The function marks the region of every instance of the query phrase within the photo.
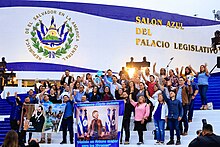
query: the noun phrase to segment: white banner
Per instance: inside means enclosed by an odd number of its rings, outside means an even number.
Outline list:
[[[216,58],[219,54],[219,47],[216,51],[211,48],[211,38],[214,37],[214,32],[220,28],[219,22],[182,16],[175,14],[170,14],[166,13],[141,9],[139,14],[139,9],[126,8],[127,11],[131,10],[132,17],[117,11],[119,8],[108,6],[96,5],[91,8],[97,7],[97,10],[89,9],[90,5],[87,6],[73,3],[69,3],[75,9],[80,6],[80,12],[77,10],[65,10],[65,8],[54,8],[54,5],[48,5],[49,9],[42,6],[35,6],[34,1],[32,6],[7,7],[1,6],[0,11],[0,28],[1,40],[0,38],[1,50],[1,56],[6,58],[7,63],[14,63],[8,66],[16,71],[49,71],[58,72],[62,71],[60,67],[56,66],[51,69],[51,64],[58,64],[67,69],[74,66],[75,72],[80,72],[77,68],[82,68],[90,70],[106,70],[110,68],[114,71],[118,72],[125,63],[130,61],[130,57],[134,57],[135,61],[141,61],[145,55],[152,68],[153,62],[157,62],[157,68],[166,66],[172,56],[174,59],[169,68],[185,66],[190,64],[198,70],[200,64],[208,63],[209,69],[217,63]],[[165,19],[163,15],[167,15],[174,19]],[[158,17],[152,17],[153,14],[158,14]],[[53,4],[53,2],[48,2],[48,4]],[[148,16],[148,12],[152,14]],[[216,69],[215,72],[220,71]],[[115,10],[110,12],[109,10]]]

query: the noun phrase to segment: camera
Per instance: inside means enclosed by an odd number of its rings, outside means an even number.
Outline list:
[[[205,125],[207,125],[207,120],[206,119],[202,119],[203,128]]]
[[[202,130],[197,130],[196,133],[198,136],[202,136],[202,131],[204,126],[207,125],[207,120],[206,119],[202,119]]]

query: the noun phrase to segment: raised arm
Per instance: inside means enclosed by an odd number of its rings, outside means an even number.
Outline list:
[[[153,74],[159,77],[159,73],[156,72],[156,61],[153,66]]]
[[[147,90],[144,92],[146,93],[146,97],[152,102],[153,106],[155,106],[155,103],[158,101],[149,96],[149,94]]]
[[[169,100],[166,94],[164,86],[160,86],[160,89],[162,92],[163,97],[166,103],[170,102],[169,101]]]
[[[23,104],[21,101],[20,97],[17,96],[17,92],[14,93],[16,101],[18,104],[18,105],[22,106]]]
[[[70,101],[73,101],[73,97],[72,93],[74,85],[74,83],[71,83],[70,86],[70,93],[69,91],[70,95]]]
[[[13,102],[9,100],[10,92],[7,92],[7,94],[6,101],[7,101],[9,105],[13,105]]]
[[[60,88],[62,87],[59,87],[57,91],[57,100],[60,100],[61,98],[61,89]]]
[[[207,76],[209,76],[209,72],[207,66],[208,66],[206,62],[205,64],[205,71]]]
[[[73,83],[75,81],[74,76],[74,74],[72,74],[71,77],[71,83]]]
[[[118,90],[119,92],[118,86],[116,86],[115,93],[115,97],[116,99],[120,99],[120,96]]]
[[[142,71],[141,74],[141,75],[145,82],[146,84],[148,81],[145,77]]]
[[[137,105],[137,101],[136,103],[132,98],[132,95],[131,94],[129,95],[130,103],[135,107]]]
[[[40,103],[42,101],[44,93],[46,92],[46,89],[40,93],[39,97]]]
[[[99,85],[101,81],[101,79],[99,83],[96,83],[92,78],[92,81],[93,85],[99,87]],[[99,77],[98,77],[99,79],[101,78]]]
[[[174,69],[176,70],[176,74],[178,78],[180,77],[179,68]]]
[[[65,75],[63,74],[61,78],[60,83],[62,86],[64,83],[64,79]]]
[[[84,73],[81,79],[81,81],[85,86],[86,80],[85,79],[85,75]]]
[[[93,79],[92,77],[91,81],[94,86],[98,86],[94,80]]]
[[[191,65],[187,66],[197,75],[195,76],[198,76],[198,72],[197,72],[193,69]]]
[[[113,83],[109,81],[108,80],[105,72],[104,81],[104,82],[110,85]]]
[[[183,72],[182,74],[184,66],[182,66],[180,71],[180,75],[182,78],[183,74]]]

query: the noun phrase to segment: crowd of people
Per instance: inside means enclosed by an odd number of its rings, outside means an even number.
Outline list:
[[[128,73],[124,68],[120,71],[119,76],[114,75],[111,69],[109,69],[102,74],[104,75],[93,75],[89,73],[85,75],[75,77],[71,75],[69,70],[66,70],[59,83],[52,83],[49,81],[42,82],[37,80],[33,91],[31,88],[23,104],[15,92],[15,101],[9,101],[8,97],[7,100],[12,107],[11,117],[10,115],[11,128],[17,132],[19,132],[20,119],[22,106],[28,104],[35,104],[52,103],[57,104],[62,103],[66,103],[66,107],[64,112],[61,126],[63,131],[63,139],[61,144],[67,144],[67,127],[69,132],[70,142],[73,145],[73,104],[81,102],[92,102],[116,100],[124,100],[125,106],[121,134],[120,143],[123,144],[123,129],[125,133],[125,139],[124,144],[129,144],[130,138],[130,123],[132,112],[134,115],[134,128],[138,133],[139,140],[137,144],[139,145],[144,144],[143,131],[146,131],[146,127],[147,123],[153,121],[155,125],[155,130],[156,144],[165,144],[165,125],[170,131],[170,139],[166,144],[171,145],[175,144],[180,146],[181,142],[181,135],[188,135],[189,123],[193,121],[194,100],[198,93],[201,95],[201,110],[208,110],[206,93],[208,88],[208,82],[209,74],[207,64],[201,65],[199,72],[195,71],[190,65],[186,67],[181,67],[180,72],[178,68],[167,71],[165,68],[161,68],[159,72],[156,72],[156,62],[153,66],[153,73],[147,67],[143,73],[138,68],[131,78]],[[45,143],[46,141],[45,134],[42,132],[40,143]],[[47,134],[47,143],[51,143],[51,134]],[[177,139],[174,143],[174,129],[176,132]],[[193,80],[196,76],[198,80],[198,84]],[[31,140],[32,136],[30,132],[29,137],[29,143]]]

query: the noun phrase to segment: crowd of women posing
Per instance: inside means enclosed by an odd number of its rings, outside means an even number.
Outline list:
[[[97,75],[94,77],[89,72],[84,76],[77,76],[75,80],[73,75],[71,76],[69,70],[66,70],[64,75],[61,78],[60,84],[56,83],[51,84],[49,80],[43,83],[39,80],[35,85],[35,95],[31,89],[27,98],[29,98],[30,104],[45,103],[66,103],[68,104],[64,114],[64,117],[62,121],[63,135],[63,140],[61,144],[66,143],[67,125],[69,133],[73,134],[73,127],[72,104],[80,102],[109,101],[110,100],[125,100],[125,106],[122,126],[120,143],[129,144],[130,134],[130,123],[132,112],[134,115],[134,130],[138,131],[139,140],[137,144],[140,145],[144,143],[143,131],[146,131],[147,123],[153,121],[155,125],[155,130],[156,144],[165,144],[165,123],[167,122],[170,133],[170,140],[166,145],[181,144],[180,135],[188,135],[188,123],[192,122],[194,101],[197,94],[200,93],[202,105],[200,109],[207,110],[207,99],[206,94],[208,87],[208,83],[209,73],[207,68],[207,64],[199,66],[201,71],[197,72],[190,66],[185,67],[181,67],[180,72],[177,67],[175,71],[171,69],[167,72],[165,68],[161,68],[159,73],[156,72],[156,62],[153,66],[153,71],[152,75],[147,67],[144,74],[137,69],[133,76],[130,78],[124,68],[120,71],[119,76],[120,78],[114,75],[110,69],[106,71],[104,75]],[[14,117],[14,112],[12,112],[11,118],[11,122],[18,122]],[[45,135],[42,134],[41,143],[45,143]],[[174,129],[176,132],[177,139],[174,144]],[[194,77],[198,77],[198,83],[194,83]],[[73,143],[73,135],[70,135],[70,143]],[[123,132],[125,132],[125,140],[123,143]],[[51,142],[51,136],[48,137],[49,141]]]
[[[134,113],[134,130],[138,131],[139,140],[138,145],[142,144],[144,143],[143,136],[143,131],[146,131],[146,124],[152,120],[154,121],[155,127],[155,139],[157,140],[155,144],[165,144],[165,125],[167,121],[167,127],[170,131],[170,141],[167,142],[167,145],[174,145],[172,144],[181,145],[180,136],[183,135],[188,135],[188,123],[192,122],[194,105],[194,100],[197,94],[200,93],[202,105],[201,108],[203,110],[207,110],[207,99],[206,94],[208,87],[208,83],[209,73],[207,68],[207,64],[199,66],[201,71],[197,72],[190,66],[185,67],[185,71],[183,74],[184,67],[181,67],[180,73],[177,67],[176,70],[176,75],[173,69],[169,70],[169,75],[166,74],[166,70],[163,68],[160,69],[160,73],[155,73],[155,68],[156,64],[154,64],[153,69],[153,75],[151,75],[149,69],[147,68],[145,74],[137,72],[130,80],[123,79],[124,75],[127,75],[127,73],[122,71],[120,77],[121,83],[119,82],[122,86],[121,88],[116,87],[115,91],[115,95],[116,99],[124,99],[125,103],[125,109],[122,127],[120,143],[123,144],[123,129],[125,132],[125,139],[124,144],[129,144],[130,132],[130,118],[133,111]],[[177,138],[176,143],[174,141],[174,131],[175,129]],[[195,77],[197,77],[198,83],[193,82]]]

